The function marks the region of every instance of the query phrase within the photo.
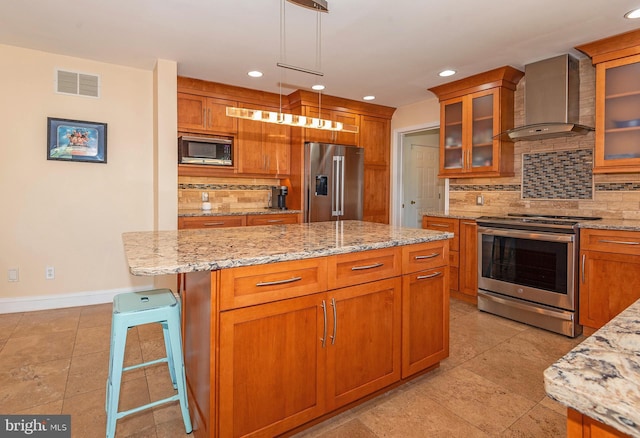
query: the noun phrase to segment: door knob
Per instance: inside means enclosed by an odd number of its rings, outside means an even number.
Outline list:
[[[416,203],[416,202],[412,200],[411,202],[410,200],[410,204],[413,205]]]

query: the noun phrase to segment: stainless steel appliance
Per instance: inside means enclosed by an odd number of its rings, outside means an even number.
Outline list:
[[[349,219],[356,220],[362,220],[363,201],[364,150],[358,147],[320,143],[306,143],[304,154],[304,173],[305,177],[304,188],[304,222],[313,222]]]
[[[286,197],[288,193],[288,188],[285,186],[272,186],[271,208],[276,209],[283,210],[287,210],[286,203]]]
[[[481,217],[477,219],[478,227],[478,309],[572,337],[582,334],[582,327],[578,322],[578,311],[577,270],[579,230],[576,226],[581,221],[601,219],[592,217],[552,216],[515,214],[502,217]]]
[[[188,136],[180,136],[178,139],[178,150],[179,164],[195,164],[217,166],[233,166],[233,138],[229,137],[210,137]]]

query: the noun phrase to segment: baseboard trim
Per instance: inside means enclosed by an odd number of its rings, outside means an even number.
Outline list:
[[[115,295],[122,293],[135,292],[152,289],[154,288],[153,284],[146,286],[141,286],[98,291],[93,291],[69,294],[65,294],[46,296],[22,297],[0,298],[0,314],[56,309],[107,303],[111,303]]]

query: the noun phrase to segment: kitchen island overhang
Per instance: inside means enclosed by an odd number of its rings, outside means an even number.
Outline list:
[[[123,239],[131,272],[136,275],[186,274],[182,298],[185,363],[190,407],[195,437],[272,436],[292,433],[388,390],[394,386],[436,368],[449,354],[449,240],[453,234],[357,221],[346,221],[228,229],[167,231],[123,234]]]

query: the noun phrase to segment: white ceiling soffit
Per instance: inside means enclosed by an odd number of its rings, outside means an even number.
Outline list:
[[[429,1],[409,0],[328,0],[329,13],[321,13],[323,82],[326,94],[359,100],[368,93],[376,96],[375,103],[398,107],[434,97],[427,88],[505,65],[523,69],[525,64],[565,53],[585,57],[572,48],[577,45],[639,28],[638,20],[623,19],[624,13],[638,6],[638,0],[484,0]],[[280,0],[165,0],[159,1],[83,0],[80,14],[77,0],[0,1],[0,43],[151,70],[158,59],[175,60],[181,75],[278,93],[280,81],[287,85],[282,91],[288,93],[292,87],[310,88],[316,77],[275,67],[278,61],[315,69],[316,12],[285,1],[287,60],[280,60]],[[441,79],[436,73],[447,67],[459,72],[456,76]],[[265,75],[258,79],[247,77],[248,70],[261,70]]]

